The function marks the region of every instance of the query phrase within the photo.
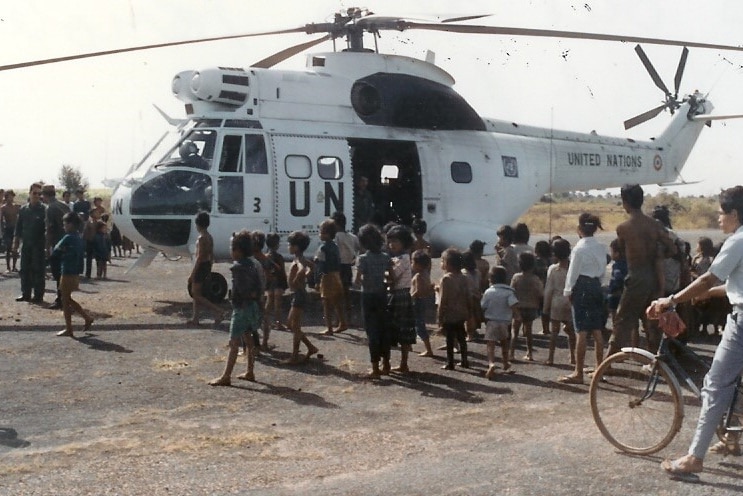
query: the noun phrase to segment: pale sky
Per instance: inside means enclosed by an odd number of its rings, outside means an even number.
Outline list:
[[[472,23],[492,25],[597,32],[740,45],[743,4],[737,1],[694,2],[683,0],[566,1],[562,0],[407,1],[373,0],[365,4],[334,0],[291,1],[211,0],[77,0],[73,2],[26,0],[22,2],[4,2],[0,7],[0,65],[136,45],[296,27],[329,19],[338,9],[362,5],[378,14],[421,19],[476,14],[493,14]],[[120,177],[169,127],[151,104],[156,104],[174,117],[184,117],[182,105],[170,92],[171,79],[178,71],[220,65],[245,67],[281,49],[311,39],[305,34],[292,34],[176,47],[0,72],[0,187],[24,189],[36,179],[55,184],[62,164],[77,166],[96,188],[104,178]],[[382,32],[380,51],[424,58],[427,49],[436,52],[436,62],[456,79],[455,89],[484,117],[569,130],[643,139],[658,135],[671,119],[667,113],[626,132],[622,121],[660,104],[663,98],[635,54],[633,43],[523,38],[486,35],[467,35],[409,30],[403,33]],[[713,194],[726,187],[743,182],[741,172],[743,120],[718,122],[703,132],[682,175],[687,181],[704,180],[701,184],[669,189],[684,194]],[[691,49],[680,93],[687,94],[696,89],[708,94],[718,114],[743,114],[743,52]],[[644,45],[645,51],[671,90],[681,48]],[[279,69],[302,69],[304,54],[280,63]],[[328,41],[312,51],[331,51],[333,45]]]

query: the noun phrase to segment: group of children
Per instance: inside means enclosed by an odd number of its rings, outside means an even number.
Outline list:
[[[468,342],[479,338],[478,330],[483,326],[488,358],[487,378],[496,374],[496,347],[500,348],[503,371],[510,371],[522,329],[527,349],[523,361],[534,361],[533,321],[541,321],[543,334],[550,336],[545,364],[554,365],[557,338],[561,331],[567,334],[570,364],[577,366],[574,373],[559,379],[563,382],[581,382],[589,333],[595,342],[597,364],[603,357],[603,333],[608,311],[615,311],[627,267],[616,243],[611,244],[612,269],[608,297],[600,282],[608,264],[606,248],[591,239],[601,224],[597,217],[587,214],[579,220],[581,239],[573,255],[575,265],[571,274],[571,244],[558,236],[530,247],[528,227],[524,224],[499,228],[494,268],[482,257],[484,243],[476,239],[465,252],[451,248],[441,254],[442,277],[435,285],[431,279],[431,254],[423,235],[426,223],[417,219],[411,228],[394,224],[381,229],[371,223],[360,227],[357,237],[345,231],[345,216],[339,212],[319,225],[321,245],[312,261],[303,255],[311,240],[300,230],[288,235],[289,249],[293,259],[287,276],[279,250],[280,236],[241,232],[232,237],[233,287],[240,284],[240,268],[252,260],[263,280],[255,291],[233,291],[233,308],[254,308],[240,299],[242,294],[266,294],[265,301],[255,300],[257,310],[249,312],[252,318],[232,318],[229,358],[225,373],[211,384],[227,384],[240,341],[248,343],[248,371],[242,378],[253,379],[254,346],[267,347],[270,327],[282,328],[281,303],[286,288],[291,292],[291,308],[286,322],[294,337],[289,364],[296,364],[319,352],[301,329],[302,312],[307,302],[307,284],[313,280],[321,296],[327,336],[342,332],[349,328],[346,317],[350,286],[360,290],[363,327],[367,335],[371,365],[370,377],[375,379],[393,372],[406,373],[410,371],[409,355],[418,336],[425,348],[420,357],[434,356],[425,317],[436,301],[436,321],[445,338],[446,361],[442,369],[455,369],[454,353],[460,353],[459,367],[469,368]],[[399,366],[391,366],[391,349],[397,345],[400,352]],[[573,306],[577,304],[581,315],[576,322]],[[356,265],[356,277],[351,281],[351,266]],[[263,329],[263,343],[258,340],[258,327]],[[308,351],[301,357],[299,351],[303,343]],[[264,239],[269,250],[263,254]]]

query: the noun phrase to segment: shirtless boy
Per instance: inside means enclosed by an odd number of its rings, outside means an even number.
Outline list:
[[[644,193],[640,185],[626,185],[621,188],[622,206],[630,217],[616,228],[620,248],[625,254],[628,270],[625,286],[617,310],[609,346],[609,355],[617,352],[624,346],[629,346],[632,331],[636,326],[653,299],[661,296],[656,267],[660,245],[667,256],[675,255],[676,247],[666,231],[660,223],[642,212]]]
[[[196,241],[196,248],[194,258],[194,265],[188,280],[191,286],[191,292],[193,303],[193,309],[192,318],[186,322],[188,325],[199,326],[199,316],[198,318],[199,307],[205,307],[211,310],[215,316],[215,325],[219,325],[225,317],[225,315],[220,307],[213,303],[203,296],[203,286],[210,274],[214,259],[213,252],[214,241],[211,235],[207,230],[210,223],[210,215],[206,212],[199,212],[196,216],[194,221],[199,235]]]

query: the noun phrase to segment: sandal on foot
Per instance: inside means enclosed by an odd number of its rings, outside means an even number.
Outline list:
[[[699,477],[696,472],[701,472],[699,471],[691,471],[682,468],[678,460],[672,460],[666,459],[661,464],[661,468],[672,478],[689,482],[699,482]]]
[[[496,366],[493,364],[492,366],[491,364],[485,374],[485,378],[490,379],[495,375],[496,371]]]
[[[83,332],[89,332],[94,321],[95,320],[91,318],[91,319],[85,321],[84,327],[83,328]]]
[[[432,351],[426,351],[419,353],[419,355],[417,356],[424,357],[433,357],[434,355]]]
[[[253,373],[247,373],[246,371],[246,373],[238,375],[237,378],[243,380],[249,381],[251,382],[255,382],[255,378]]]
[[[74,337],[73,332],[65,329],[61,331],[59,331],[56,335],[56,336],[61,337]]]
[[[572,376],[568,375],[569,376],[563,376],[558,379],[557,382],[565,384],[583,384],[583,378],[581,377]]]
[[[741,449],[739,443],[733,442],[720,441],[710,447],[708,451],[709,453],[718,454],[725,456],[731,455],[736,456],[741,456]]]
[[[219,378],[214,379],[208,383],[209,385],[214,386],[230,386],[231,384],[230,378],[219,377]]]
[[[391,371],[394,372],[405,374],[410,372],[409,368],[406,366],[398,366],[391,368]]]

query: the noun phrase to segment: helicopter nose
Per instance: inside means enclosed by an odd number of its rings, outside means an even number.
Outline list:
[[[193,216],[200,211],[211,211],[212,184],[211,179],[207,174],[190,171],[177,170],[163,173],[143,183],[132,192],[130,204],[131,222],[138,234],[152,245],[161,247],[187,246],[191,232]]]

